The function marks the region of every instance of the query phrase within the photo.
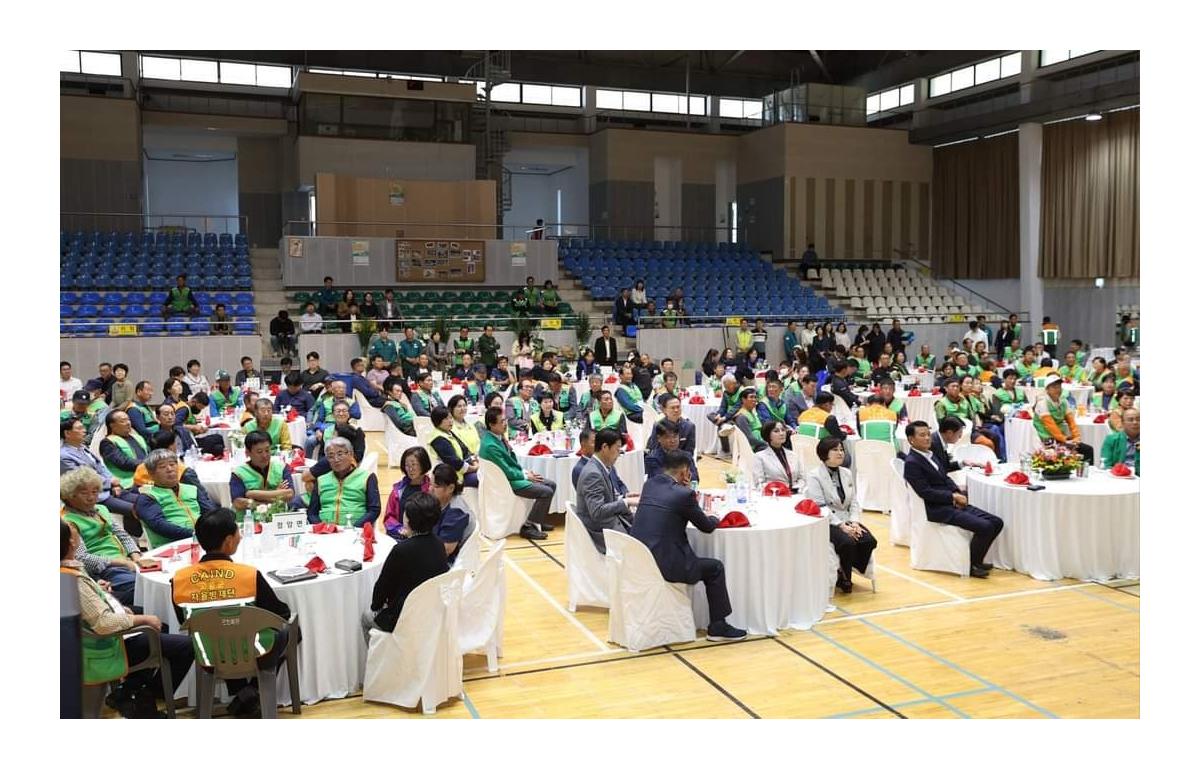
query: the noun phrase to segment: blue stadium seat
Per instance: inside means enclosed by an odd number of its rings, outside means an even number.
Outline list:
[[[253,305],[253,295],[246,292],[239,292],[233,296],[233,301],[238,304],[249,305]]]
[[[236,335],[253,335],[255,332],[254,324],[251,322],[235,322],[233,325],[233,330]]]

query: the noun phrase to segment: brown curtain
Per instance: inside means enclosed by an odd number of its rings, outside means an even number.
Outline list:
[[[934,149],[933,158],[932,264],[935,275],[943,277],[988,279],[1019,277],[1019,178],[1017,133]]]
[[[1046,126],[1043,130],[1040,276],[1048,278],[1140,277],[1139,218],[1139,109],[1106,114],[1099,122],[1075,120]]]

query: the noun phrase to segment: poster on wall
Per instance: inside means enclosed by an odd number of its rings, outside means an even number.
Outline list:
[[[525,267],[527,262],[526,249],[526,243],[522,242],[514,242],[510,244],[511,262],[513,267]]]
[[[396,281],[400,283],[409,282],[444,283],[473,282],[485,282],[484,255],[484,241],[454,241],[420,240],[396,238],[395,246]]]
[[[288,255],[292,258],[304,258],[304,244],[302,239],[297,237],[292,237],[288,239]]]
[[[389,186],[389,203],[395,206],[404,205],[406,195],[404,185],[398,182],[391,182]]]
[[[370,252],[369,241],[365,240],[353,240],[351,246],[352,266],[359,267],[367,267],[370,263]]]

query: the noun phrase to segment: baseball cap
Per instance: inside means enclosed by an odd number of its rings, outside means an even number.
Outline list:
[[[88,404],[91,402],[91,395],[85,390],[76,390],[71,399],[73,403]]]
[[[224,369],[217,369],[215,377],[217,381],[223,380],[227,380],[231,378],[229,372]]]

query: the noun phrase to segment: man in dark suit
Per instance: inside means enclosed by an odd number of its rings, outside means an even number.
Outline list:
[[[964,428],[963,422],[955,416],[947,416],[938,421],[938,434],[931,434],[931,444],[930,451],[938,458],[947,473],[961,469],[962,465],[951,459],[947,446],[956,444],[961,438],[961,434]]]
[[[917,420],[906,426],[906,434],[912,449],[905,460],[904,477],[914,492],[924,500],[927,519],[932,522],[952,525],[966,529],[973,534],[970,545],[970,576],[985,579],[993,567],[983,561],[990,547],[1003,528],[1003,522],[1000,518],[969,505],[967,497],[947,474],[949,470],[943,460],[932,451],[933,436],[927,423]]]
[[[680,398],[675,395],[661,395],[658,400],[660,408],[665,416],[658,423],[666,423],[674,426],[679,435],[679,442],[678,449],[690,455],[695,455],[696,449],[695,425],[688,419],[682,416],[682,406]],[[647,452],[653,451],[658,444],[656,430],[647,440],[646,448]],[[694,477],[698,477],[693,468]]]
[[[833,367],[833,376],[830,382],[830,392],[836,396],[840,397],[851,410],[858,406],[858,399],[850,389],[847,369],[852,366],[848,361],[842,360],[835,363]]]
[[[706,639],[713,641],[740,639],[746,637],[746,631],[729,625],[724,619],[731,611],[722,562],[713,558],[697,558],[688,541],[685,529],[689,521],[703,533],[710,533],[717,527],[718,519],[704,514],[690,485],[689,455],[677,450],[666,453],[663,462],[663,472],[648,479],[643,489],[638,509],[630,535],[645,544],[652,554],[665,580],[672,582],[692,584],[704,581],[710,616]]]
[[[601,335],[596,341],[594,347],[595,359],[596,365],[615,367],[617,360],[617,351],[616,340],[611,337],[610,327],[606,325],[601,328]]]
[[[576,482],[576,511],[589,533],[598,550],[604,554],[603,530],[609,529],[627,534],[635,518],[625,499],[619,495],[611,479],[612,470],[620,453],[622,442],[621,435],[614,430],[604,429],[594,435],[595,452],[583,465]]]

